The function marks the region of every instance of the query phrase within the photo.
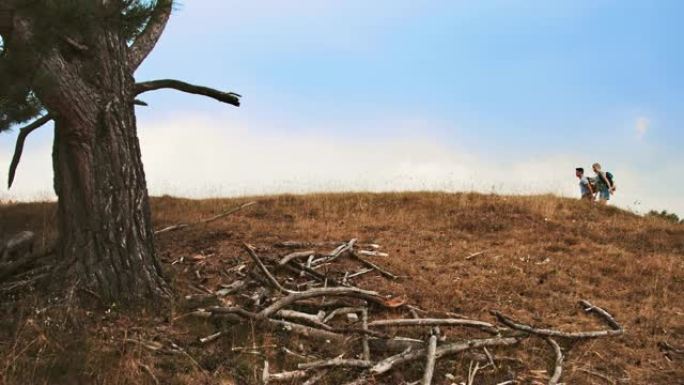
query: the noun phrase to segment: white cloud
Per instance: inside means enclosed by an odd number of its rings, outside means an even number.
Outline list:
[[[635,128],[637,135],[639,139],[642,139],[650,128],[651,124],[649,119],[645,117],[642,116],[637,118],[635,124]]]
[[[426,122],[418,120],[403,123],[421,128],[413,130],[408,127],[392,135],[344,137],[318,136],[309,132],[261,127],[258,131],[230,120],[211,119],[189,115],[181,115],[171,119],[140,123],[140,139],[149,190],[152,195],[167,194],[194,198],[331,191],[389,191],[422,190],[494,192],[508,194],[552,193],[576,198],[578,190],[573,168],[587,155],[562,153],[547,157],[528,156],[505,160],[498,154],[460,148],[420,133]],[[659,169],[646,173],[639,172],[634,163],[626,160],[609,159],[605,167],[615,175],[618,188],[613,204],[638,210],[662,209],[684,214],[684,204],[679,197],[684,189],[682,183],[675,181],[665,189],[648,188],[660,180],[671,180],[673,170]],[[41,143],[33,142],[26,148],[15,186],[10,193],[0,191],[0,199],[43,199],[53,196],[49,137]],[[6,181],[5,165],[9,162],[11,151],[1,151],[0,156],[0,181]],[[400,121],[377,121],[380,126],[402,126]],[[10,141],[3,141],[0,146],[10,149]]]

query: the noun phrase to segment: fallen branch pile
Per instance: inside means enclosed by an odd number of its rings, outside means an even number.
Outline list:
[[[490,352],[492,348],[509,351],[526,338],[535,337],[545,341],[553,351],[553,360],[548,360],[552,371],[547,380],[548,384],[558,384],[562,375],[564,356],[562,347],[569,341],[620,335],[624,332],[622,326],[605,310],[586,301],[579,302],[585,311],[598,317],[608,328],[601,330],[568,332],[529,325],[498,312],[494,312],[497,323],[426,311],[410,305],[405,300],[358,287],[353,282],[362,275],[376,273],[388,279],[400,279],[396,275],[368,258],[387,257],[376,244],[361,244],[353,239],[342,244],[287,242],[276,244],[274,248],[260,249],[244,243],[249,260],[225,271],[225,276],[234,278],[232,282],[209,294],[188,295],[186,299],[192,308],[191,315],[216,320],[227,320],[229,324],[248,322],[279,335],[290,335],[285,341],[289,345],[277,347],[299,361],[274,363],[266,353],[261,379],[262,383],[294,383],[313,384],[325,378],[346,379],[348,385],[384,383],[381,377],[392,371],[415,377],[415,369],[422,367],[422,375],[414,384],[431,384],[442,359],[460,354],[471,360],[468,383],[484,368],[500,366],[504,359]],[[199,340],[204,345],[217,340],[225,333],[226,322],[213,322],[217,329],[214,333]],[[509,378],[503,383],[514,383],[517,378]],[[335,249],[324,252],[318,250],[327,247]]]

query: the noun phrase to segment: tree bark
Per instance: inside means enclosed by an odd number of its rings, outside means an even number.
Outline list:
[[[53,151],[54,186],[58,199],[59,235],[58,252],[63,263],[63,271],[77,286],[96,296],[106,305],[113,303],[151,307],[164,303],[171,296],[155,252],[148,195],[141,157],[133,103],[134,79],[129,68],[126,42],[120,34],[103,28],[89,50],[95,53],[69,61],[57,54],[44,61],[46,68],[54,77],[53,82],[40,93],[41,99],[55,117],[55,137]]]

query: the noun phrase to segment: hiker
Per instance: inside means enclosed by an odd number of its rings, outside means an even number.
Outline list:
[[[576,175],[579,180],[580,191],[582,200],[586,200],[592,202],[594,201],[594,195],[595,193],[594,188],[587,177],[584,174],[584,169],[579,166],[576,170]]]
[[[598,195],[598,202],[603,205],[607,204],[610,198],[610,195],[614,193],[615,187],[612,181],[612,175],[609,175],[610,173],[603,172],[599,163],[595,163],[591,166],[596,175],[596,188]]]

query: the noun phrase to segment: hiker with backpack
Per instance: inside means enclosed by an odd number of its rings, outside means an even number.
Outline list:
[[[595,163],[591,166],[596,175],[595,181],[596,185],[595,191],[597,191],[599,205],[600,204],[606,205],[610,199],[610,195],[614,193],[616,189],[613,180],[613,175],[609,172],[603,172],[599,163]]]
[[[581,200],[586,200],[592,202],[594,201],[594,195],[595,191],[594,187],[590,181],[584,174],[584,169],[580,167],[576,168],[576,175],[579,179],[579,183],[581,195]]]

